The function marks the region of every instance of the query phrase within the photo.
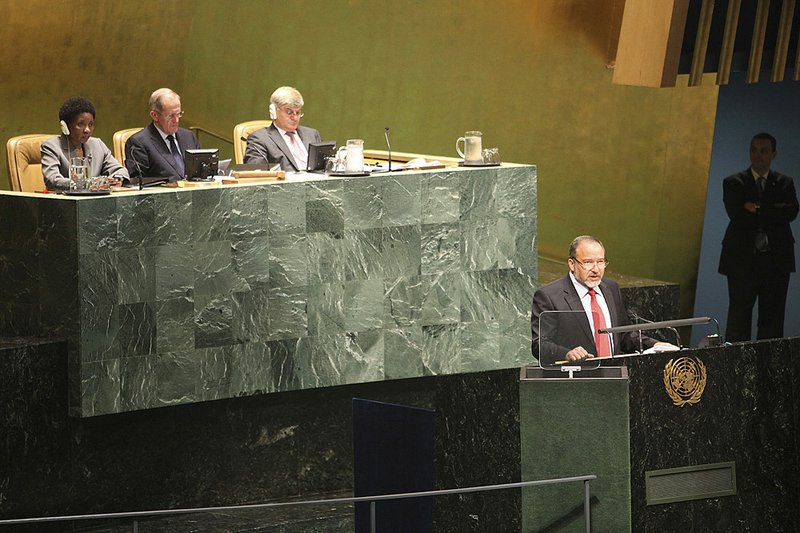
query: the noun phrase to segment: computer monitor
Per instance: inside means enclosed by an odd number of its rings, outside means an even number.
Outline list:
[[[326,163],[325,159],[334,156],[336,143],[333,141],[325,141],[327,142],[311,143],[309,144],[307,165],[307,172],[319,172],[325,170]]]
[[[189,149],[185,150],[185,178],[188,180],[207,180],[213,176],[217,175],[219,163],[218,154],[218,148],[212,149]]]

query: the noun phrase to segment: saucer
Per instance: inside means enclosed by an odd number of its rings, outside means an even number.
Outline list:
[[[467,167],[494,167],[502,165],[500,162],[493,163],[475,162],[471,162],[461,161],[457,164],[460,166]]]
[[[342,177],[350,177],[365,176],[369,176],[370,172],[361,171],[361,172],[334,171],[332,171],[327,174],[331,176]]]

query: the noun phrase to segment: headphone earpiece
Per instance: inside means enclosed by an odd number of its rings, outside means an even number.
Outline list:
[[[272,120],[278,119],[277,118],[277,109],[274,103],[270,103],[269,108],[269,115]]]
[[[62,120],[61,119],[60,124],[61,132],[65,135],[69,135],[69,128],[66,122]]]

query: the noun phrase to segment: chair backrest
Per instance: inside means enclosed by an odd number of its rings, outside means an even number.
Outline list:
[[[233,133],[234,152],[235,164],[242,164],[246,147],[246,142],[241,140],[242,137],[246,138],[255,131],[263,128],[268,127],[272,124],[272,120],[253,120],[235,125]]]
[[[41,161],[41,144],[48,139],[54,137],[56,134],[27,134],[10,138],[7,142],[7,158],[10,186],[13,191],[31,192],[45,190]]]
[[[112,142],[113,144],[113,150],[114,156],[124,167],[125,159],[125,145],[128,138],[142,130],[143,128],[140,127],[136,128],[131,128],[118,131],[114,133]]]

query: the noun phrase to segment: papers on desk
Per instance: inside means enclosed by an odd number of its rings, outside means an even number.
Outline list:
[[[679,347],[671,344],[665,345],[657,345],[647,349],[642,352],[644,354],[653,354],[669,352],[678,351],[681,349]]]
[[[391,171],[398,171],[424,169],[433,169],[446,168],[446,165],[439,161],[435,160],[428,161],[422,158],[416,158],[404,163],[392,162]],[[365,165],[365,171],[372,172],[387,172],[389,167],[387,162],[380,162],[373,165]]]

